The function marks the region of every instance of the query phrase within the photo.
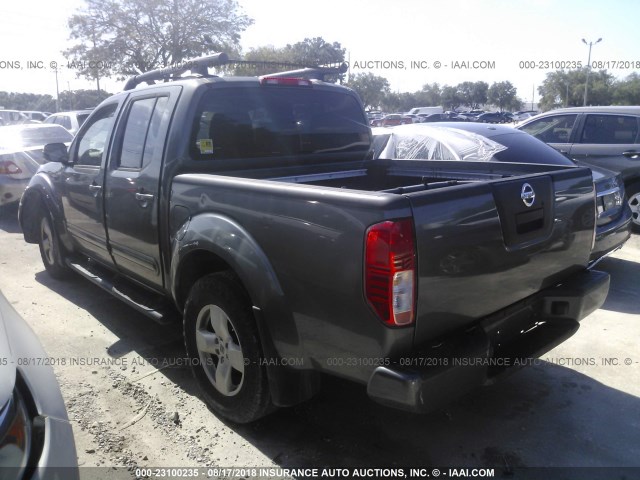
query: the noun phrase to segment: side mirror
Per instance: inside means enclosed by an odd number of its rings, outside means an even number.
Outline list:
[[[67,147],[64,143],[54,143],[50,144],[45,145],[43,154],[45,159],[49,162],[57,162],[65,164],[69,164],[69,157]]]

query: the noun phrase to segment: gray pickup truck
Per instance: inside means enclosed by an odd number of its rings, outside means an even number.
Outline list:
[[[219,415],[236,422],[251,422],[277,407],[297,404],[317,393],[323,372],[365,384],[370,397],[385,405],[423,413],[494,379],[561,343],[578,329],[579,321],[603,304],[608,291],[608,274],[586,269],[594,240],[595,192],[589,169],[517,163],[388,161],[371,159],[371,134],[360,100],[351,89],[313,79],[313,69],[255,78],[210,76],[203,65],[225,60],[222,55],[193,62],[191,78],[175,78],[179,72],[163,70],[146,73],[129,81],[125,90],[100,104],[81,128],[68,150],[61,144],[45,147],[50,162],[40,168],[23,195],[18,216],[27,242],[39,243],[45,269],[56,278],[74,270],[156,321],[182,318],[187,354],[206,401]],[[134,88],[143,81],[153,85]]]

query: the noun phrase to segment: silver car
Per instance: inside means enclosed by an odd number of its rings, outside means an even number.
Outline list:
[[[75,135],[84,122],[88,117],[92,110],[88,109],[86,110],[71,111],[55,113],[46,118],[43,123],[48,124],[57,124],[67,129],[71,133]]]
[[[388,128],[372,128],[374,158],[471,161],[490,161],[575,166],[575,164],[591,168],[597,195],[597,212],[596,237],[590,261],[595,262],[624,245],[630,235],[632,212],[630,208],[624,201],[625,191],[621,175],[606,169],[573,161],[531,136],[511,127],[468,122],[428,124],[405,125]]]
[[[633,218],[633,230],[640,233],[640,106],[597,106],[593,107],[576,107],[559,109],[543,113],[520,124],[516,127],[532,135],[572,158],[588,165],[607,169],[621,174],[625,187]]]
[[[0,479],[79,479],[75,444],[73,434],[59,386],[46,354],[34,333],[0,292]]]
[[[0,207],[14,203],[19,201],[29,181],[41,164],[45,163],[43,152],[44,145],[51,143],[70,143],[73,137],[68,131],[57,125],[49,125],[35,124],[33,125],[17,125],[0,127]]]

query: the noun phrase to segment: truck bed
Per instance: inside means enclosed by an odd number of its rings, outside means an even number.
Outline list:
[[[176,176],[172,188],[172,205],[182,207],[192,215],[226,212],[259,244],[270,261],[293,314],[294,329],[306,348],[298,351],[289,337],[276,344],[283,355],[298,355],[313,352],[312,362],[339,375],[367,379],[372,368],[363,364],[348,373],[321,360],[339,353],[364,358],[389,354],[384,345],[418,348],[445,335],[480,322],[482,318],[513,305],[579,271],[587,265],[593,239],[594,191],[589,169],[515,164],[401,161],[383,160],[340,165],[333,164],[251,171],[253,178],[247,178],[247,172],[229,172],[225,175],[189,174]],[[373,223],[401,218],[413,218],[417,257],[417,303],[415,327],[409,335],[406,330],[382,329],[363,298],[363,261],[365,232]],[[539,202],[534,208],[527,208],[520,197],[523,183],[533,185]]]

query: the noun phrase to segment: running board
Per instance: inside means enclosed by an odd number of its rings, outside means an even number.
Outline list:
[[[133,308],[161,325],[166,325],[179,320],[179,315],[175,308],[159,295],[148,292],[141,287],[135,286],[118,275],[103,268],[90,260],[82,264],[76,259],[67,259],[66,263],[71,269]]]

